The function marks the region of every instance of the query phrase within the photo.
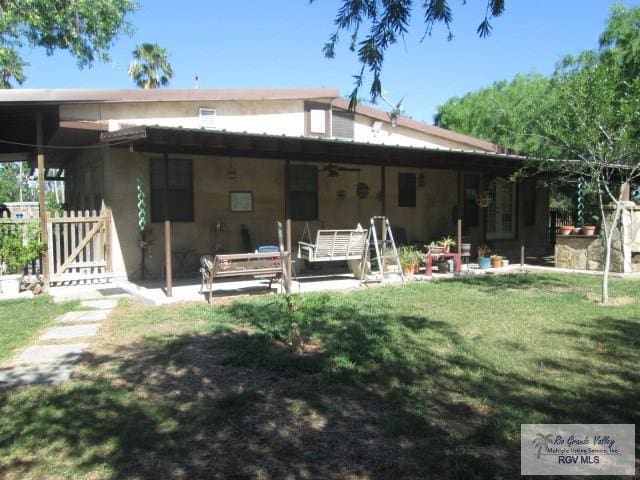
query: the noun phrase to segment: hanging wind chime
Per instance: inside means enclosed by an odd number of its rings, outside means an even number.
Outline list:
[[[145,279],[146,268],[145,263],[145,251],[149,244],[149,243],[146,239],[146,228],[148,223],[147,214],[146,202],[144,188],[144,182],[142,176],[138,174],[137,179],[137,212],[138,226],[140,234],[140,238],[139,245],[141,249],[141,265],[140,270],[142,279]]]
[[[584,202],[585,188],[584,179],[581,175],[578,179],[577,188],[577,227],[584,227]]]

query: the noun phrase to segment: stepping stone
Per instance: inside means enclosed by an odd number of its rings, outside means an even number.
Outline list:
[[[101,309],[101,310],[110,309],[117,307],[118,301],[112,299],[110,300],[87,300],[81,302],[81,306],[88,308]]]
[[[39,365],[14,367],[10,369],[0,370],[0,388],[4,388],[21,385],[52,383],[60,383],[69,379],[73,369],[71,363],[51,363]]]
[[[64,340],[82,337],[91,337],[97,335],[100,324],[96,323],[91,324],[84,324],[60,327],[55,327],[47,329],[41,336],[39,340],[41,341],[60,340]]]
[[[61,317],[58,318],[57,323],[83,323],[98,322],[103,320],[107,318],[110,312],[109,310],[90,310],[88,311],[76,311],[68,312]]]
[[[31,365],[56,362],[60,363],[64,362],[70,364],[78,359],[83,351],[88,348],[89,343],[73,343],[75,344],[33,346],[26,349],[15,359],[14,363],[18,365]]]

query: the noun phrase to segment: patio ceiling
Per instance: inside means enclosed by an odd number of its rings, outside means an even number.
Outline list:
[[[164,154],[227,156],[287,160],[295,161],[426,168],[475,171],[489,171],[502,174],[514,172],[523,166],[525,158],[519,156],[486,152],[385,145],[339,140],[281,136],[153,126],[139,126],[101,134],[101,141],[116,147],[127,148],[134,152]]]

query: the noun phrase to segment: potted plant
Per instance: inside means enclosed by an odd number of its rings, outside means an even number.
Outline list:
[[[500,268],[502,267],[503,257],[499,255],[495,254],[490,256],[490,260],[491,258],[491,264],[492,268]]]
[[[439,240],[438,244],[443,247],[444,254],[445,253],[449,253],[451,247],[456,245],[456,243],[450,236],[446,236]]]
[[[426,246],[427,251],[432,255],[438,255],[443,253],[444,249],[444,247],[434,242],[431,242],[430,244]]]
[[[17,296],[19,292],[23,276],[22,271],[26,265],[39,257],[43,252],[45,248],[44,244],[39,238],[38,225],[34,224],[22,223],[18,224],[12,223],[0,224],[0,291],[5,296]]]
[[[480,269],[488,269],[491,265],[491,261],[490,257],[491,253],[491,249],[487,244],[482,244],[477,247],[478,263]]]
[[[460,254],[463,256],[470,256],[471,252],[471,243],[461,243],[460,246]]]
[[[595,234],[596,226],[594,225],[586,225],[582,228],[584,236],[594,236]]]
[[[566,236],[571,234],[574,228],[574,226],[572,225],[564,225],[566,226],[561,226],[559,227],[559,231],[561,235]]]
[[[403,245],[398,248],[398,253],[400,258],[400,262],[403,270],[404,275],[409,277],[413,276],[414,272],[420,261],[420,256],[418,251],[412,246],[407,245]]]

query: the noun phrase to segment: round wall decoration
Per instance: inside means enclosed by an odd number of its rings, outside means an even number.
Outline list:
[[[367,184],[363,182],[359,182],[357,185],[356,190],[356,194],[359,199],[364,199],[368,197],[369,192],[369,188]]]

